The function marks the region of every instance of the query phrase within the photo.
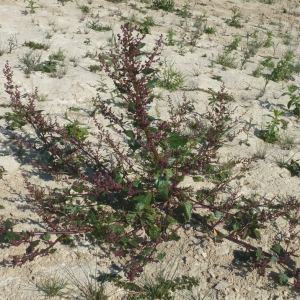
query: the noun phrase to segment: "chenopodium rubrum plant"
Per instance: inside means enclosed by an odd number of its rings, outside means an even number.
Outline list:
[[[13,257],[13,265],[20,265],[40,255],[47,255],[55,251],[54,245],[60,242],[67,241],[72,234],[84,233],[96,243],[109,243],[116,256],[126,257],[128,262],[124,267],[128,277],[131,281],[142,271],[145,263],[161,260],[165,254],[157,252],[157,246],[163,242],[180,240],[177,230],[191,220],[196,208],[204,208],[212,211],[234,209],[232,200],[223,207],[212,202],[218,194],[224,192],[229,181],[229,176],[218,176],[223,179],[207,194],[197,191],[183,183],[185,179],[193,178],[195,182],[205,180],[205,173],[218,163],[218,149],[226,142],[234,138],[236,134],[233,129],[238,119],[233,119],[229,101],[223,87],[207,108],[206,119],[201,118],[194,110],[193,104],[184,96],[180,105],[175,106],[169,96],[169,117],[163,120],[153,116],[148,112],[154,98],[153,89],[158,81],[157,70],[154,65],[159,59],[162,37],[158,41],[150,54],[143,53],[143,35],[133,33],[138,29],[127,23],[121,27],[122,31],[114,50],[109,51],[110,65],[106,61],[106,56],[99,55],[100,65],[114,82],[116,95],[120,100],[122,113],[115,112],[111,106],[97,95],[97,110],[94,116],[95,130],[91,134],[83,124],[75,120],[68,123],[46,117],[34,106],[39,92],[29,96],[26,104],[12,80],[12,71],[7,62],[4,71],[7,81],[5,88],[10,97],[14,116],[33,128],[36,136],[27,138],[21,134],[15,134],[15,138],[21,145],[37,155],[33,163],[43,171],[54,176],[61,175],[65,183],[62,188],[47,189],[36,186],[25,176],[25,181],[29,194],[29,201],[33,202],[48,231],[14,231],[15,220],[6,219],[0,223],[0,232],[5,235],[5,240],[15,246],[25,243],[30,244],[23,255]],[[209,228],[208,222],[201,217],[203,225]],[[243,162],[236,160],[235,164]]]

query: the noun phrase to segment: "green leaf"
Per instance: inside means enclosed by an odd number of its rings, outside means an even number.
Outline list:
[[[168,201],[169,187],[169,181],[165,178],[167,177],[162,177],[157,180],[156,179],[157,186],[157,190],[160,196],[162,196],[164,200]]]
[[[261,240],[261,236],[259,231],[256,229],[253,230],[253,234],[254,234],[256,239]]]
[[[123,180],[122,175],[122,168],[121,166],[117,168],[114,176],[114,180],[115,182],[120,184],[122,181]]]
[[[134,200],[138,202],[135,207],[136,207],[137,210],[142,210],[150,206],[152,198],[152,194],[150,193],[145,193],[147,194],[137,196],[133,198]]]
[[[163,260],[166,255],[165,251],[164,253],[158,253],[157,258],[159,260]]]
[[[146,44],[147,43],[142,43],[137,46],[138,49],[142,49]]]
[[[148,130],[152,133],[156,133],[158,131],[157,128],[153,127],[150,127],[149,125]]]
[[[6,233],[4,239],[8,241],[9,242],[11,242],[13,240],[20,240],[20,236],[17,234],[13,232],[10,231]]]
[[[176,132],[173,132],[169,134],[168,142],[169,142],[171,148],[176,150],[186,145],[189,139],[188,136],[180,135]]]
[[[51,254],[55,253],[57,249],[54,248],[49,250],[49,254]]]
[[[205,180],[203,178],[199,177],[193,177],[193,181],[196,182],[202,182]]]
[[[39,245],[40,241],[41,240],[36,240],[31,242],[30,243],[30,244],[26,250],[26,253],[31,253],[33,251],[35,247]]]
[[[119,92],[123,94],[128,92],[119,84],[115,81],[114,82],[114,83]]]
[[[154,226],[150,226],[149,230],[149,234],[152,239],[156,239],[160,237],[161,229],[160,227],[153,225]]]
[[[150,80],[147,82],[147,86],[149,89],[153,89],[156,85],[159,80],[158,78],[153,78],[155,79]]]
[[[150,255],[151,253],[151,248],[146,248],[145,247],[144,252],[146,255]]]
[[[81,181],[81,183],[77,183],[77,185],[73,184],[75,185],[72,185],[71,189],[78,193],[82,193],[84,190],[84,185]]]
[[[278,276],[280,284],[285,285],[288,283],[288,277],[282,270],[279,274],[278,272]]]
[[[172,232],[169,236],[170,239],[176,241],[180,240],[180,238],[176,233]]]
[[[5,228],[5,230],[7,230],[11,229],[13,224],[12,221],[11,222],[8,218],[4,223],[3,221],[3,224]]]
[[[168,181],[173,175],[173,170],[171,169],[165,169],[164,172],[167,179]]]
[[[278,254],[279,256],[283,255],[285,251],[284,251],[283,247],[279,244],[276,244],[272,246],[271,250]]]
[[[128,108],[128,111],[132,113],[135,113],[136,109],[134,102],[131,100],[130,100]]]
[[[223,213],[219,211],[215,211],[214,213],[215,217],[219,219],[220,218],[224,216],[224,214]]]
[[[176,158],[169,158],[168,160],[168,164],[169,166],[173,166],[175,161],[176,161]]]
[[[141,54],[135,56],[136,61],[137,60],[140,60],[144,54],[145,53],[141,53]]]
[[[273,262],[277,263],[278,262],[278,258],[274,256],[272,256],[270,261]]]
[[[45,233],[42,237],[42,239],[46,241],[50,240],[51,236],[48,231],[47,233]]]
[[[143,74],[148,75],[156,71],[154,70],[156,69],[148,68],[142,71]]]
[[[127,135],[130,139],[134,139],[135,137],[135,135],[133,131],[131,130],[125,130],[126,137]]]
[[[111,226],[110,224],[110,229],[114,232],[118,234],[122,234],[123,232],[123,227],[121,225],[113,224]]]
[[[181,204],[179,207],[180,212],[182,212],[183,213],[185,217],[185,221],[189,221],[191,219],[191,215],[193,206],[193,203],[191,201],[187,201],[187,202]]]
[[[264,256],[261,248],[257,248],[256,254],[257,258],[257,260],[260,260],[264,258]]]

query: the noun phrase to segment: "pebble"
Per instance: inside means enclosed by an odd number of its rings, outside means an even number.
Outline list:
[[[221,280],[215,287],[215,289],[221,291],[225,291],[225,290],[228,286],[228,284],[225,280]]]

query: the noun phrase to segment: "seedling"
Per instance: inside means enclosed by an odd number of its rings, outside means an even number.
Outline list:
[[[87,27],[88,27],[96,31],[107,31],[111,30],[111,27],[109,26],[105,26],[99,23],[97,22],[99,21],[90,21],[87,23]]]
[[[173,46],[175,45],[175,41],[173,39],[174,35],[174,31],[171,29],[169,29],[167,33],[167,46]]]
[[[240,145],[245,144],[246,146],[250,146],[249,142],[249,138],[250,130],[255,127],[256,124],[253,124],[252,122],[253,118],[251,117],[249,121],[250,122],[247,122],[243,129],[243,130],[246,135],[246,139],[240,141]]]
[[[173,68],[174,63],[170,63],[168,64],[165,59],[164,66],[164,67],[161,72],[161,76],[157,84],[158,86],[169,90],[169,91],[173,91],[177,90],[181,88],[184,82],[184,77],[182,73],[183,72],[178,71]]]
[[[236,58],[228,53],[229,52],[224,51],[224,53],[219,53],[216,59],[215,63],[222,65],[225,69],[227,67],[230,68],[237,68],[237,65]]]
[[[64,7],[65,3],[72,1],[70,0],[58,0],[56,1],[60,2]]]
[[[265,142],[272,143],[278,142],[280,138],[279,131],[280,133],[280,128],[284,130],[287,128],[288,122],[281,118],[280,117],[284,115],[284,112],[278,110],[274,110],[274,115],[268,115],[272,120],[268,124],[265,130],[261,130],[259,134],[259,137],[265,141]]]
[[[89,45],[91,44],[91,42],[90,38],[86,38],[84,42],[84,44]]]
[[[269,48],[270,47],[273,45],[272,39],[273,35],[272,31],[267,31],[267,38],[263,45],[263,47]]]
[[[89,69],[91,72],[95,72],[95,73],[100,71],[103,69],[98,65],[91,65],[90,64]]]
[[[156,9],[161,9],[165,11],[171,12],[174,11],[174,0],[153,0],[152,4],[152,8],[158,10]]]
[[[237,35],[233,35],[234,41],[233,39],[232,43],[227,46],[226,45],[226,49],[225,52],[228,53],[232,52],[233,50],[237,50],[239,42],[241,41],[241,38]]]
[[[214,27],[205,26],[204,29],[204,33],[209,34],[207,35],[216,34],[216,28]]]
[[[140,24],[140,26],[139,31],[143,34],[151,34],[151,26],[154,26],[155,24],[155,23],[152,17],[146,16],[144,20]]]
[[[47,45],[45,44],[33,42],[34,41],[28,41],[30,42],[25,42],[24,45],[25,46],[30,48],[34,50],[43,50],[41,49],[45,50],[49,49],[49,45],[47,43]]]
[[[88,14],[90,11],[91,10],[90,7],[89,7],[85,5],[78,5],[78,7],[82,12],[84,15]]]
[[[17,47],[18,43],[17,35],[15,34],[16,35],[11,35],[9,39],[8,40],[8,46],[7,53],[9,53],[9,54]]]
[[[298,87],[294,85],[290,85],[289,87],[288,85],[288,92],[282,94],[282,96],[287,95],[289,95],[290,99],[290,100],[287,105],[288,109],[291,109],[292,106],[294,106],[293,110],[292,110],[295,115],[299,117],[300,117],[300,98],[299,87]]]
[[[178,51],[179,55],[184,56],[186,52],[185,48],[181,42],[178,47]]]
[[[49,60],[52,61],[52,60],[57,61],[64,61],[64,60],[66,57],[63,50],[62,51],[60,47],[59,49],[55,54],[55,52],[49,56]]]
[[[289,163],[284,163],[283,166],[284,167],[290,171],[291,175],[292,176],[296,176],[300,177],[300,164],[297,162],[300,160],[295,160],[291,159]]]
[[[25,53],[19,60],[25,65],[24,72],[27,76],[33,71],[35,71],[37,67],[40,62],[41,58],[41,53],[37,53],[33,51],[32,51]]]
[[[233,7],[231,10],[233,14],[230,20],[227,20],[228,25],[231,26],[238,28],[244,27],[242,26],[240,22],[240,18],[242,17],[242,13],[241,15],[240,10],[238,7]]]
[[[39,279],[36,283],[34,283],[36,289],[41,292],[45,293],[48,297],[53,297],[55,296],[65,298],[63,297],[69,294],[66,290],[69,284],[67,280],[55,275],[55,276],[47,278],[43,278]]]
[[[37,6],[33,6],[37,3],[32,0],[28,0],[28,5],[30,5],[26,7],[30,8],[30,13],[32,13],[30,14],[35,13],[35,9],[39,7]]]
[[[185,3],[187,4],[184,4],[181,10],[177,10],[177,13],[175,13],[183,18],[188,18],[192,17],[192,14],[190,10],[191,9],[189,4]]]

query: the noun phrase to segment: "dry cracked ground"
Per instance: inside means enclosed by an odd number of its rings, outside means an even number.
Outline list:
[[[92,126],[92,120],[87,112],[93,109],[93,98],[99,92],[104,99],[110,97],[103,88],[112,89],[113,84],[104,71],[98,70],[97,54],[108,52],[113,43],[113,37],[120,33],[120,25],[129,21],[148,31],[145,39],[147,51],[151,49],[162,33],[164,41],[160,69],[162,77],[167,75],[164,70],[172,70],[169,80],[170,86],[178,87],[174,91],[156,87],[155,92],[160,95],[155,104],[155,109],[162,117],[165,113],[167,96],[170,95],[174,103],[181,101],[184,90],[199,112],[204,112],[212,91],[218,91],[223,83],[234,100],[233,105],[237,107],[236,114],[242,116],[239,125],[245,129],[232,143],[221,150],[222,158],[225,162],[234,157],[258,157],[240,181],[241,194],[249,195],[256,193],[270,198],[277,197],[298,196],[300,191],[299,176],[291,176],[290,170],[280,167],[285,162],[300,159],[299,135],[300,131],[298,118],[293,112],[293,107],[287,107],[290,98],[287,94],[289,85],[299,87],[300,59],[299,46],[300,30],[300,10],[299,1],[272,0],[226,1],[221,0],[185,1],[175,0],[175,12],[151,9],[151,1],[126,1],[82,0],[74,1],[38,0],[34,1],[12,0],[0,0],[0,66],[2,71],[7,60],[14,71],[14,80],[22,94],[32,93],[37,86],[40,96],[37,107],[51,116],[65,117]],[[200,284],[190,292],[178,293],[175,299],[300,299],[299,291],[293,287],[293,278],[288,279],[287,285],[280,285],[276,279],[277,266],[273,266],[265,277],[259,276],[255,270],[249,271],[233,263],[233,250],[244,250],[228,241],[216,244],[198,227],[191,224],[180,231],[181,241],[161,245],[161,249],[167,253],[167,258],[160,264],[148,264],[144,276],[154,276],[161,269],[171,276],[189,275],[199,278]],[[59,245],[56,253],[15,268],[11,264],[11,257],[25,250],[21,247],[9,247],[2,238],[0,249],[0,299],[46,299],[47,295],[37,287],[44,281],[51,281],[54,275],[69,279],[69,290],[66,295],[70,299],[88,299],[80,296],[79,286],[89,280],[91,274],[97,276],[98,272],[119,271],[119,261],[104,247],[97,247],[82,237],[74,241],[73,246]],[[18,222],[17,229],[24,230],[40,227],[39,218],[31,204],[26,202],[26,190],[23,183],[22,172],[31,168],[22,158],[22,150],[12,142],[5,115],[10,111],[8,94],[4,90],[5,79],[2,73],[0,77],[0,109],[2,117],[0,121],[0,155],[1,176],[0,215]],[[267,143],[258,137],[258,132],[267,126],[275,111],[283,112],[281,118],[289,123],[286,129],[280,129],[280,140],[275,143]],[[262,241],[266,248],[270,247],[276,238],[285,239],[285,220],[279,219],[262,235]],[[57,68],[49,72],[31,71],[27,60],[49,61],[49,55],[56,55]],[[126,299],[126,291],[107,284],[106,291],[110,299]],[[282,78],[278,64],[280,60],[292,61],[294,71]],[[43,186],[44,180],[36,173],[30,178],[37,184]],[[33,43],[42,45],[42,49],[32,50]],[[264,73],[274,74],[272,80],[267,81]],[[52,299],[63,299],[62,295]],[[294,243],[300,245],[297,238]]]

